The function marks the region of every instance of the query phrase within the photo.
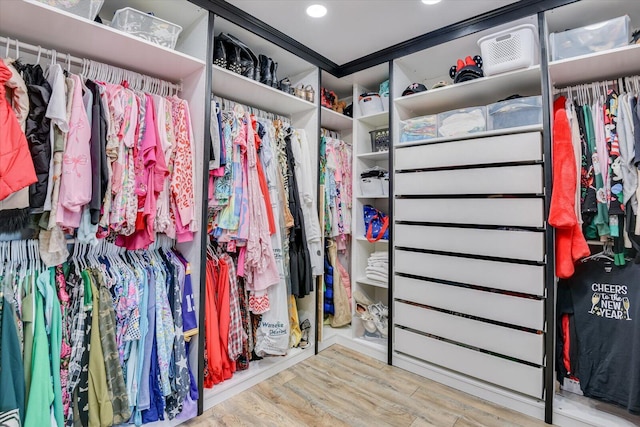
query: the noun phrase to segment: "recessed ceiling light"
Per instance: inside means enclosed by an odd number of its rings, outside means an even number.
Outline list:
[[[306,13],[310,16],[316,18],[320,18],[326,15],[328,9],[324,6],[319,4],[315,4],[310,6],[306,9]]]
[[[421,0],[422,2],[423,3],[427,5],[434,5],[442,1],[443,0]]]

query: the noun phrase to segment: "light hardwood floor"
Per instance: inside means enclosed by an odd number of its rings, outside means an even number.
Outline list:
[[[420,426],[457,427],[483,426],[490,427],[523,426],[547,426],[543,422],[479,399],[395,367],[390,366],[339,345],[333,346],[299,364],[290,368],[205,412],[202,416],[183,425],[190,427],[235,426],[311,426],[416,427]]]

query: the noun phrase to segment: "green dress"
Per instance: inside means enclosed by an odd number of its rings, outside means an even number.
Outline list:
[[[50,409],[54,399],[54,395],[51,378],[51,370],[49,344],[45,324],[44,298],[40,290],[45,290],[49,286],[50,278],[49,274],[42,274],[37,278],[38,290],[34,290],[35,296],[35,315],[32,360],[31,380],[26,413],[25,418],[24,427],[40,427],[50,425],[51,421],[51,416]]]
[[[25,388],[23,367],[21,350],[14,319],[14,313],[12,305],[2,296],[0,296],[0,306],[1,304],[0,320],[0,413],[18,409],[20,418],[24,423],[25,411]]]

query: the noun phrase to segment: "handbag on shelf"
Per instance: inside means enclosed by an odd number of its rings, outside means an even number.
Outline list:
[[[337,97],[334,91],[329,90],[325,88],[321,88],[321,105],[326,108],[330,109],[334,109],[334,106],[337,100]]]
[[[388,229],[389,223],[389,219],[387,215],[370,205],[363,205],[364,219],[364,223],[366,231],[366,237],[369,242],[376,242],[382,239],[389,240],[389,234]]]
[[[260,80],[260,72],[258,58],[248,46],[232,35],[227,33],[221,33],[216,38],[219,42],[214,42],[214,48],[221,42],[222,43],[226,54],[227,69],[231,71],[254,80]],[[214,49],[214,64],[219,65],[221,61],[215,62],[219,58],[215,56],[216,50]]]

